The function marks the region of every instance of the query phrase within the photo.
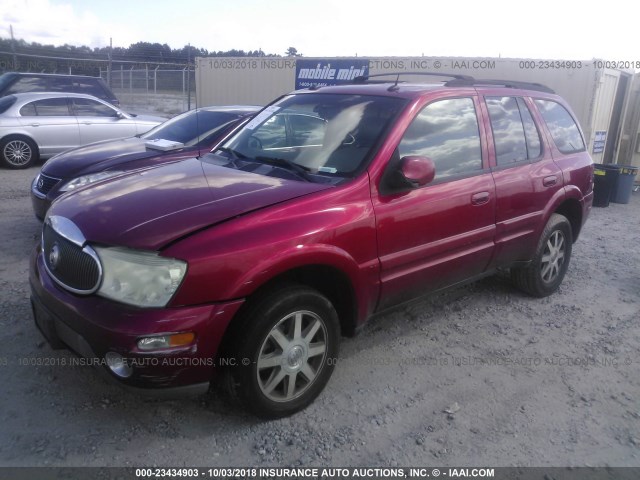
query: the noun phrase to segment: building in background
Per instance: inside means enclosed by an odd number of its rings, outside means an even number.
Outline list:
[[[304,87],[314,80],[316,85],[331,84],[333,80],[346,80],[353,72],[362,71],[363,62],[367,62],[369,75],[398,72],[441,72],[468,75],[478,79],[504,79],[539,83],[549,86],[569,102],[582,125],[590,152],[596,163],[640,164],[640,78],[631,71],[612,68],[611,62],[596,60],[574,61],[492,58],[392,57],[368,58],[242,57],[238,58],[200,57],[196,59],[196,101],[199,106],[234,104],[265,104],[298,87]],[[410,75],[403,76],[402,80],[425,82],[438,81],[437,77],[432,80]]]

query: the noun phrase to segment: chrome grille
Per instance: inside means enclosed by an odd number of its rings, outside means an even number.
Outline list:
[[[37,191],[45,195],[49,193],[54,186],[60,181],[60,179],[52,177],[47,176],[41,173],[38,178],[38,180],[36,183],[36,187]]]
[[[43,259],[48,272],[57,283],[74,293],[87,294],[94,292],[99,286],[101,278],[101,268],[97,256],[90,247],[77,245],[61,235],[46,221],[43,230]]]

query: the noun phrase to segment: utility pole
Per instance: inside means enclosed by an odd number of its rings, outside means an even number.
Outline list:
[[[10,25],[11,45],[13,56],[13,70],[17,70],[18,68],[17,57],[15,45],[15,40],[12,25]]]
[[[190,110],[191,102],[191,93],[190,72],[190,42],[188,45],[187,70],[187,83],[188,105],[188,110]]]
[[[108,52],[108,59],[107,78],[107,84],[111,89],[112,85],[112,37],[110,37],[110,44]]]

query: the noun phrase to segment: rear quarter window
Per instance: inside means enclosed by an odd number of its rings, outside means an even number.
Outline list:
[[[568,154],[585,150],[585,144],[577,124],[569,112],[563,106],[556,102],[551,100],[533,99],[540,112],[550,132],[556,146],[561,153]]]

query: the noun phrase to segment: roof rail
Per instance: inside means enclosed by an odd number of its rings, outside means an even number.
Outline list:
[[[399,77],[405,75],[437,76],[438,77],[447,77],[458,80],[473,81],[473,77],[465,75],[444,73],[436,72],[398,72],[396,73],[384,73],[380,74],[359,76],[354,78],[353,81],[355,83],[367,83],[371,78],[375,78],[392,76],[396,76],[396,84],[399,83]]]
[[[413,75],[441,77],[452,78],[444,83],[445,86],[453,87],[474,86],[502,86],[508,88],[517,88],[554,94],[557,92],[542,84],[529,82],[505,80],[483,79],[475,79],[474,77],[466,75],[436,72],[399,72],[397,73],[387,73],[354,77],[353,83],[359,84],[366,83],[386,83],[383,81],[369,80],[373,78],[388,77],[396,77],[394,85],[389,89],[397,89],[397,86],[400,81],[400,76]]]
[[[508,88],[516,88],[555,94],[556,92],[550,88],[542,84],[538,83],[506,80],[484,79],[475,79],[471,78],[471,80],[463,79],[454,79],[446,82],[445,86],[502,86]]]

